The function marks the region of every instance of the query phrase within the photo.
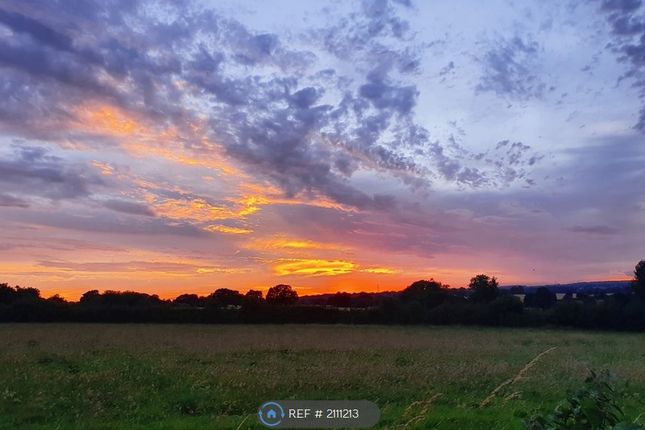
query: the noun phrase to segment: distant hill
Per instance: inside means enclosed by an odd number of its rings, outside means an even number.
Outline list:
[[[631,280],[625,280],[623,281],[600,281],[580,282],[565,284],[557,284],[535,285],[528,286],[524,285],[507,285],[500,287],[501,289],[523,288],[525,293],[532,293],[540,287],[545,287],[555,293],[576,293],[580,292],[593,293],[598,293],[602,292],[607,293],[615,293],[625,291],[631,289]]]
[[[509,290],[512,288],[522,288],[524,293],[534,293],[539,287],[545,287],[557,294],[576,293],[580,293],[584,292],[589,294],[606,293],[615,293],[630,290],[632,281],[628,280],[622,281],[600,281],[580,282],[564,284],[524,285],[509,285],[499,286],[503,290]],[[342,292],[342,294],[348,296],[350,301],[354,303],[359,302],[371,302],[371,304],[377,304],[387,299],[396,297],[399,293],[398,291],[388,291],[384,292],[370,292],[346,293]],[[302,296],[298,299],[300,304],[309,305],[328,305],[330,301],[338,293],[324,293],[326,294],[308,295]],[[455,295],[466,296],[469,291],[465,288],[454,288],[450,291]]]

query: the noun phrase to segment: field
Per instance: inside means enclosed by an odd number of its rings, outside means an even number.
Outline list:
[[[522,429],[522,417],[535,410],[551,410],[569,390],[579,387],[591,368],[613,370],[625,391],[625,413],[634,420],[645,408],[645,335],[542,330],[435,327],[329,326],[106,325],[89,324],[0,324],[0,429],[257,429],[255,413],[260,403],[272,399],[368,399],[376,402],[383,412],[379,429]],[[553,346],[516,382],[499,391],[488,406],[479,405],[499,384],[514,376],[537,355]]]

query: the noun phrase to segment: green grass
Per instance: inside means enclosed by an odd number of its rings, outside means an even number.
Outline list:
[[[437,327],[321,326],[111,325],[83,324],[0,324],[0,429],[233,429],[261,428],[253,415],[262,402],[272,399],[365,399],[375,401],[383,411],[379,429],[522,429],[522,416],[536,410],[551,410],[570,390],[579,387],[590,369],[610,368],[623,383],[625,412],[632,420],[645,410],[645,370],[645,335],[545,330]],[[539,353],[553,346],[558,347],[538,361],[521,380],[502,389],[487,407],[478,407],[494,388],[517,373]]]

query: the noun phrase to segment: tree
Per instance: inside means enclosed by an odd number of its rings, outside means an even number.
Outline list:
[[[499,294],[498,283],[495,277],[490,277],[484,274],[480,274],[470,279],[469,288],[471,292],[470,299],[476,302],[489,302],[495,299]]]
[[[523,312],[524,306],[522,302],[519,298],[514,295],[501,295],[489,304],[495,314],[505,314],[512,313],[519,314]]]
[[[447,287],[431,278],[430,280],[420,280],[413,283],[400,293],[403,301],[414,301],[422,303],[425,307],[430,308],[437,306],[444,302],[448,295],[447,291]]]
[[[85,305],[95,305],[100,304],[101,298],[101,296],[98,290],[91,290],[86,292],[81,296],[80,300],[80,304]]]
[[[263,295],[262,291],[258,290],[249,290],[245,295],[245,300],[255,301],[259,302],[263,300]]]
[[[156,294],[150,295],[145,293],[141,293],[133,291],[120,291],[106,290],[101,296],[101,305],[119,307],[144,307],[161,305],[163,302]]]
[[[182,294],[174,299],[172,303],[178,304],[195,307],[201,307],[205,306],[206,301],[206,297],[201,297],[196,294]]]
[[[269,289],[267,293],[266,299],[268,303],[274,304],[287,305],[296,303],[298,299],[298,295],[296,291],[292,289],[291,285],[279,284]]]
[[[262,291],[258,290],[250,290],[244,295],[243,299],[242,308],[246,310],[250,310],[255,313],[262,307],[264,300]]]
[[[16,301],[23,302],[31,303],[39,301],[41,299],[39,290],[35,288],[27,287],[28,288],[23,288],[16,286],[15,290],[16,296],[15,294]]]
[[[645,302],[645,260],[640,260],[635,267],[634,274],[634,280],[632,286],[633,291],[641,300]]]
[[[59,295],[60,294],[56,294],[46,299],[47,302],[51,304],[62,305],[68,304],[67,300]]]
[[[369,293],[364,292],[360,292],[353,300],[353,304],[355,307],[364,308],[370,307],[374,305],[375,300],[373,295]]]
[[[543,309],[547,309],[553,307],[557,302],[557,297],[555,293],[551,292],[548,288],[544,287],[539,287],[534,294],[529,294],[525,296],[524,304],[528,307],[535,307]]]
[[[352,297],[349,293],[343,292],[336,292],[333,296],[329,297],[327,301],[328,305],[336,307],[346,308],[352,306]]]
[[[0,304],[9,304],[13,302],[16,298],[16,290],[10,286],[6,283],[1,283],[0,286]]]
[[[225,288],[222,288],[217,290],[209,296],[208,301],[211,304],[219,307],[232,306],[237,306],[242,304],[243,300],[242,294],[237,291]]]

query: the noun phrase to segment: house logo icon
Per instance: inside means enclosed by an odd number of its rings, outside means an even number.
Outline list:
[[[261,405],[258,411],[258,418],[260,423],[268,427],[275,427],[279,425],[285,417],[284,410],[281,405],[274,401],[270,401],[265,403]]]

